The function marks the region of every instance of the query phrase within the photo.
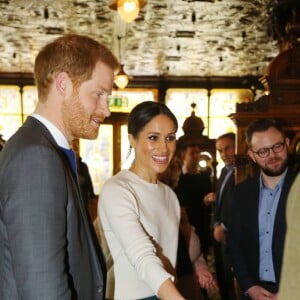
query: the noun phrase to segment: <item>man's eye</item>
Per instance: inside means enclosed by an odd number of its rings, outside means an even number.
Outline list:
[[[108,93],[104,91],[100,91],[96,93],[97,97],[102,99],[106,99],[108,97]]]
[[[278,144],[276,144],[271,148],[274,149],[275,151],[281,149],[283,145],[280,143]]]
[[[258,152],[259,155],[263,155],[267,153],[268,151],[268,149],[260,149]]]

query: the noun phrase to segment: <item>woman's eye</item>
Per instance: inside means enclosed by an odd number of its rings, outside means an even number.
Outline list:
[[[171,135],[167,137],[168,142],[169,141],[172,141],[176,140],[176,136],[175,135]]]
[[[153,141],[156,141],[158,137],[154,135],[150,135],[152,136],[149,136],[149,139]]]

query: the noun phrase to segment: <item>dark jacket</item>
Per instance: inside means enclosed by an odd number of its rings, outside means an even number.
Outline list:
[[[228,248],[235,275],[243,292],[247,291],[250,287],[259,283],[259,232],[258,217],[259,195],[259,174],[236,185],[234,192],[234,197],[231,212],[231,219],[228,232]],[[288,193],[297,173],[290,169],[288,169],[282,188],[275,218],[273,239],[272,246],[272,250],[275,274],[277,284],[279,284],[283,255],[284,244],[286,229],[286,205]]]

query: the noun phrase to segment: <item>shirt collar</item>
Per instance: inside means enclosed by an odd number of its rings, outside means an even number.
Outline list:
[[[234,165],[232,164],[228,165],[225,165],[225,168],[229,171],[235,170],[234,169]]]
[[[66,138],[60,130],[52,123],[44,117],[36,113],[33,113],[30,115],[40,121],[43,125],[45,125],[47,129],[48,129],[58,145],[61,147],[68,149],[70,149],[69,143],[68,142]]]
[[[277,184],[276,183],[275,189],[279,187],[280,188],[282,188],[283,183],[286,175],[287,173],[287,169],[289,168],[286,168],[286,169],[283,173],[281,178]],[[260,175],[260,188],[266,188],[268,187],[264,184],[263,179],[262,172]]]

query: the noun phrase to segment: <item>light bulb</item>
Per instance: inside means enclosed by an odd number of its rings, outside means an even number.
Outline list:
[[[122,89],[126,87],[129,81],[129,79],[126,73],[124,72],[123,65],[121,65],[120,71],[115,76],[114,81],[117,86],[117,87]]]
[[[122,89],[126,87],[128,83],[128,76],[126,75],[117,75],[116,74],[115,79],[114,81],[117,86],[118,87]]]
[[[140,7],[139,5],[139,1],[137,0],[122,0],[118,2],[118,8],[117,10],[119,15],[124,21],[129,23],[131,22],[138,16]]]

